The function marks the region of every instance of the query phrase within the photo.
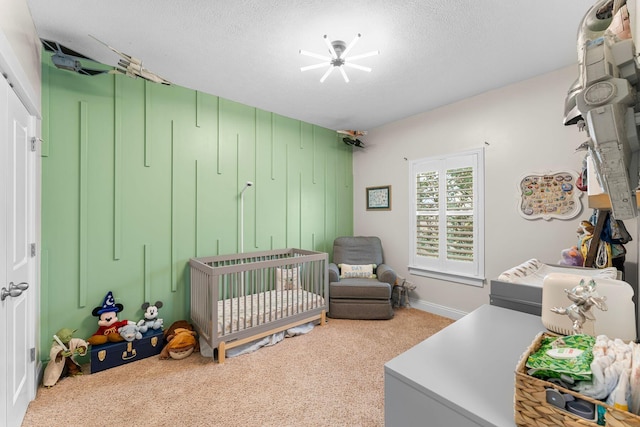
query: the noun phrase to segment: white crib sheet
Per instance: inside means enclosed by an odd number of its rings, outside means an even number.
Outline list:
[[[325,305],[324,298],[320,295],[300,289],[293,289],[289,290],[275,290],[218,301],[218,337],[234,332],[283,318]]]

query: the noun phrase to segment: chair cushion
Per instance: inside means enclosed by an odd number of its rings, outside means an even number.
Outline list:
[[[341,282],[331,282],[329,286],[330,299],[338,298],[359,299],[391,299],[391,285],[384,282],[380,282],[376,279],[356,278],[346,278],[339,281]]]
[[[339,237],[334,240],[333,255],[333,262],[336,264],[344,263],[354,265],[374,264],[379,265],[383,263],[382,245],[380,239],[375,236],[347,236],[343,237]]]

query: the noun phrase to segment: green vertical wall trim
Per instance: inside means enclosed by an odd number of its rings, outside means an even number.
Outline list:
[[[326,155],[324,161],[324,174],[325,178],[323,184],[323,207],[324,211],[323,220],[323,230],[324,236],[329,236],[333,234],[328,231],[328,219],[329,211],[327,210],[328,204],[328,167],[329,157],[330,156]]]
[[[143,248],[144,254],[144,297],[143,301],[151,301],[151,244],[144,244]]]
[[[122,234],[122,190],[121,186],[122,172],[122,112],[121,79],[114,76],[114,137],[113,146],[114,154],[113,179],[113,260],[119,260],[121,256]]]
[[[199,217],[198,214],[199,210],[198,203],[199,199],[198,188],[198,160],[195,160],[195,167],[194,165],[195,173],[195,180],[194,187],[195,185],[194,205],[195,203],[194,210],[195,221],[194,232],[194,253],[197,257],[199,254],[198,245],[199,225],[198,221]]]
[[[289,147],[287,144],[285,147],[285,200],[289,201],[290,197],[289,168]],[[289,208],[287,203],[285,210],[285,247],[290,247],[289,242],[289,226],[288,228],[289,220]]]
[[[88,104],[84,101],[80,101],[79,105],[80,109],[80,148],[79,169],[80,171],[79,184],[79,280],[78,303],[81,308],[85,307],[87,299],[88,271],[88,169]]]
[[[200,117],[201,105],[202,103],[200,93],[199,91],[195,91],[195,126],[199,128],[200,126]]]
[[[303,211],[303,175],[301,171],[299,174],[299,195],[298,199],[299,203],[298,209],[299,227],[299,242],[297,247],[300,248],[302,247],[303,225],[304,212]]]
[[[271,125],[270,144],[271,148],[270,152],[271,156],[271,179],[275,181],[275,157],[274,136],[274,115],[275,114],[271,113]]]
[[[242,189],[237,188],[240,186],[240,173],[241,175],[240,160],[241,156],[240,151],[240,141],[239,134],[236,133],[236,194],[238,195],[236,198],[236,231],[237,229],[236,238],[236,244],[237,252],[243,252],[239,249],[244,247],[244,236],[241,236],[241,231],[244,224],[244,219],[241,214],[240,209],[240,203],[243,197],[239,197]]]
[[[220,119],[220,99],[218,96],[217,101],[217,109],[216,122],[217,120],[216,129],[217,133],[216,142],[216,150],[217,170],[217,174],[220,175],[222,174],[221,167],[221,142]]]
[[[336,206],[340,206],[340,200],[341,196],[339,186],[339,169],[337,166],[335,171],[336,175],[336,187],[334,191],[335,202],[334,200],[334,202]],[[335,226],[335,230],[337,234],[338,233],[338,229],[339,219],[340,217],[338,213],[338,210],[336,209],[334,214],[335,216],[334,222]]]
[[[254,142],[253,151],[254,155],[253,176],[254,181],[258,174],[258,155],[255,153],[258,153],[258,128],[259,124],[258,115],[258,111],[257,107],[254,111],[254,121],[255,125],[254,130]],[[259,213],[258,215],[257,195],[258,189],[255,189],[253,193],[254,197],[254,230],[253,234],[254,238],[254,248],[257,249],[259,248],[258,239],[259,232],[258,221]],[[256,182],[253,183],[256,185]]]
[[[314,124],[312,127],[312,183],[315,184],[317,183],[316,178],[316,159],[317,155],[316,138],[316,127]]]
[[[304,142],[303,127],[303,122],[299,122],[299,135],[300,149],[304,149]]]
[[[171,229],[170,234],[171,243],[170,241],[171,251],[171,292],[177,292],[177,272],[176,263],[178,262],[177,251],[177,238],[176,234],[177,228],[176,210],[175,201],[175,182],[176,178],[175,173],[175,138],[174,121],[171,119],[170,150],[170,180],[171,184],[170,197],[170,219],[171,223],[170,227]]]
[[[152,99],[151,96],[151,89],[150,84],[146,79],[144,82],[144,167],[151,167],[151,147],[149,133],[150,125],[150,121],[149,117],[150,113]]]
[[[49,141],[44,139],[42,139],[41,144],[41,157],[48,157],[49,155]]]
[[[49,309],[48,303],[50,300],[50,281],[49,258],[49,250],[43,247],[40,253],[40,298],[41,302],[39,315],[41,319],[48,319]],[[40,349],[46,351],[43,347]]]
[[[50,86],[50,75],[48,66],[42,66],[41,69],[42,88],[41,93],[42,116],[41,125],[41,136],[42,140],[41,155],[43,157],[49,157],[49,143],[50,129],[49,124],[50,122],[48,116],[44,114],[44,110],[50,110],[50,94],[48,89]]]
[[[343,183],[345,188],[348,188],[348,183],[346,178],[348,174],[348,165],[346,160],[344,161],[342,161],[344,175],[342,178]]]

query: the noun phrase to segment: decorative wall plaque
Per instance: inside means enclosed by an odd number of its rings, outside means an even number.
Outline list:
[[[519,181],[518,186],[520,194],[518,201],[518,212],[524,218],[530,220],[541,218],[548,220],[555,218],[565,220],[575,218],[582,210],[580,199],[582,192],[575,187],[578,175],[575,171],[561,171],[542,174],[531,173],[526,175]]]

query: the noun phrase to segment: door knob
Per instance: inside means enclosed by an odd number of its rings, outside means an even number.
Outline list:
[[[0,291],[0,301],[4,301],[7,296],[14,297],[21,295],[24,290],[28,289],[29,286],[27,282],[22,282],[17,285],[10,281],[9,289],[3,287]]]

